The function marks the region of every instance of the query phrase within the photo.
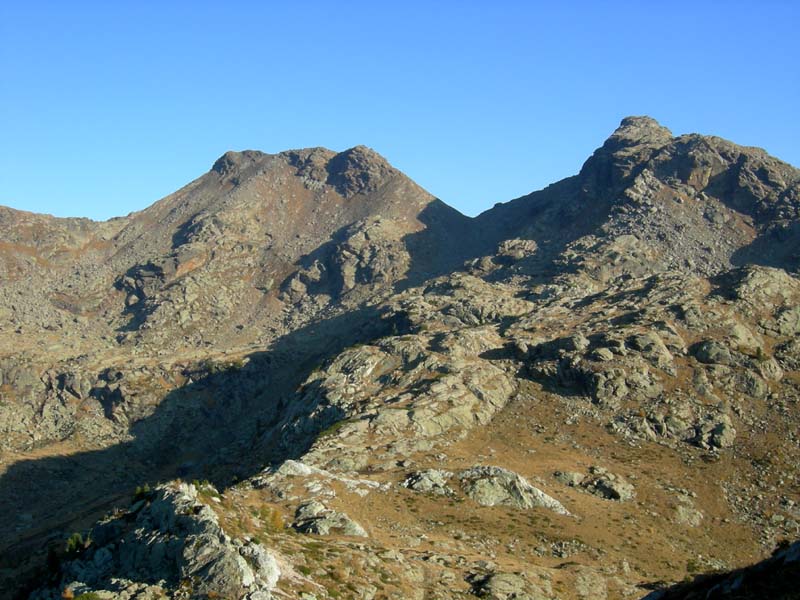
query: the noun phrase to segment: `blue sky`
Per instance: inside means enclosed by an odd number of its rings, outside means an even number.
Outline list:
[[[202,174],[225,150],[257,149],[268,152],[315,145],[340,150],[359,144],[371,146],[432,193],[469,215],[573,174],[627,114],[649,114],[677,133],[696,132],[719,135],[745,145],[758,145],[790,163],[800,166],[800,60],[800,2],[600,2],[302,2],[45,2],[0,0],[0,204],[38,212],[103,219],[143,208]]]

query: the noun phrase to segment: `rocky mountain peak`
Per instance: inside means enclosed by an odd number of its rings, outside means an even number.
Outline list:
[[[224,176],[229,174],[247,164],[266,156],[263,152],[251,150],[239,151],[227,151],[213,164],[212,171]]]
[[[623,146],[644,144],[655,145],[662,145],[668,143],[673,137],[672,132],[667,128],[661,125],[654,118],[647,116],[630,116],[623,119],[618,127],[608,140]]]
[[[331,158],[327,166],[328,176],[328,183],[334,186],[340,194],[346,197],[375,190],[388,177],[398,173],[383,156],[366,146],[359,145],[342,152]]]
[[[591,195],[596,196],[612,190],[616,193],[620,185],[646,165],[658,150],[670,144],[674,139],[670,130],[662,126],[653,118],[646,116],[631,116],[623,119],[619,126],[607,140],[592,155],[583,165],[580,175],[584,180],[584,184]]]
[[[358,145],[338,153],[319,147],[285,151],[275,156],[284,158],[289,164],[296,169],[299,176],[332,186],[340,195],[346,198],[375,191],[391,177],[400,174],[385,158],[374,150],[364,145]],[[270,155],[258,151],[246,150],[241,152],[229,151],[222,155],[213,165],[212,171],[225,179],[229,179],[236,185],[257,171],[249,168]]]

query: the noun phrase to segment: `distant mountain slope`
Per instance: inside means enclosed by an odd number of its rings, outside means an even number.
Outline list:
[[[269,155],[253,151],[225,153],[207,174],[143,211],[105,223],[49,217],[3,209],[0,226],[5,234],[0,256],[5,282],[0,291],[0,317],[6,337],[21,326],[36,331],[46,322],[66,334],[63,341],[81,352],[77,339],[88,327],[89,335],[125,338],[132,333],[140,343],[154,336],[159,344],[175,342],[175,325],[193,341],[231,339],[230,343],[254,343],[252,323],[281,329],[280,304],[307,301],[297,318],[311,316],[330,299],[351,291],[359,298],[409,278],[417,280],[454,268],[464,259],[462,245],[469,220],[435,199],[367,147],[357,147],[339,154],[320,148]],[[75,326],[75,316],[92,319]],[[312,287],[314,299],[305,293]]]

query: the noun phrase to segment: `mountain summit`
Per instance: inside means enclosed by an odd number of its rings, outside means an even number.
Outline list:
[[[786,587],[758,573],[796,579],[800,496],[796,431],[800,422],[800,171],[758,149],[698,134],[675,136],[651,117],[627,117],[573,176],[469,219],[432,196],[370,148],[225,152],[204,175],[140,212],[101,223],[0,209],[0,509],[0,596],[50,600],[61,598],[217,598],[554,599],[671,597],[709,587],[703,573],[736,570],[778,552],[759,567],[717,576],[723,594],[735,591],[738,572],[749,589],[780,597]]]
[[[648,116],[632,116],[624,118],[621,122],[620,125],[605,143],[603,147],[617,145],[636,145],[644,143],[657,146],[667,144],[673,139],[672,131],[661,125],[654,119]]]

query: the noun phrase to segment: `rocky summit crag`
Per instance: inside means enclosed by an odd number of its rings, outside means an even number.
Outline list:
[[[274,598],[435,599],[796,598],[800,526],[800,171],[756,149],[697,134],[676,136],[649,117],[629,117],[574,176],[469,219],[427,193],[370,149],[227,152],[202,177],[143,211],[101,223],[0,209],[0,514],[0,597],[37,599]]]

